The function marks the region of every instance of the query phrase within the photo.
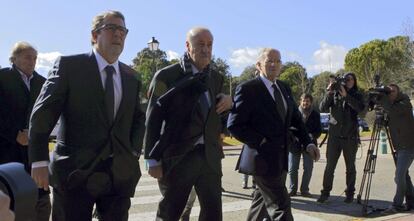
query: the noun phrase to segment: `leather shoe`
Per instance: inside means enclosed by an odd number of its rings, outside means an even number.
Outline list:
[[[301,192],[301,196],[306,197],[310,197],[311,199],[312,195],[309,191],[305,191],[307,192]]]
[[[329,195],[323,194],[318,198],[317,202],[320,203],[325,203],[329,197]]]
[[[354,199],[354,195],[347,195],[344,201],[346,203],[352,203]]]

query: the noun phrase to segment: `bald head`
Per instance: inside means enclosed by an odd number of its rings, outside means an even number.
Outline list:
[[[195,27],[187,32],[186,40],[186,44],[187,52],[189,55],[193,64],[194,64],[199,71],[203,70],[210,62],[212,57],[212,53],[213,37],[211,33],[207,28],[201,27]]]
[[[213,36],[210,31],[210,30],[204,27],[194,27],[187,32],[186,37],[186,41],[191,42],[193,42],[195,38],[198,38],[196,37],[202,34],[205,34],[210,35],[211,39],[212,40],[213,40]]]

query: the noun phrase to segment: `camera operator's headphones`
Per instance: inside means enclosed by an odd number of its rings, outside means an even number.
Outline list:
[[[31,220],[35,213],[35,207],[37,202],[38,194],[38,189],[36,185],[32,179],[29,175],[25,170],[23,164],[14,162],[12,163],[0,164],[0,190],[10,197],[10,209],[14,211],[15,217],[15,221],[20,221]]]

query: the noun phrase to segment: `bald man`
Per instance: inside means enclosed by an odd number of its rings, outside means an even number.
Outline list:
[[[257,186],[247,220],[258,220],[289,221],[293,220],[291,209],[290,199],[285,184],[288,167],[288,130],[292,126],[298,129],[296,135],[304,146],[308,154],[315,160],[319,160],[319,150],[312,142],[307,132],[300,113],[293,99],[290,87],[278,80],[281,70],[281,56],[278,50],[271,48],[266,48],[261,51],[256,64],[256,68],[260,75],[254,79],[250,80],[239,85],[236,90],[234,107],[231,112],[228,121],[228,128],[232,135],[248,146],[244,147],[243,154],[256,152],[253,176]],[[245,148],[252,149],[256,151],[249,151]]]
[[[221,161],[223,153],[219,140],[223,126],[219,115],[231,108],[232,102],[230,97],[222,93],[224,80],[223,76],[210,69],[209,65],[212,57],[213,36],[209,30],[201,27],[191,29],[187,34],[186,43],[186,51],[180,62],[167,67],[157,72],[152,80],[149,90],[150,98],[147,113],[146,132],[144,141],[145,145],[145,157],[149,163],[149,174],[153,177],[158,179],[159,186],[163,197],[158,206],[157,220],[178,220],[185,206],[192,188],[194,185],[200,204],[201,210],[199,220],[222,220],[221,183]],[[171,91],[175,94],[165,101],[164,97]]]

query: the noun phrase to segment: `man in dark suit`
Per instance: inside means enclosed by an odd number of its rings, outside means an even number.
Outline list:
[[[311,141],[306,130],[300,114],[294,101],[289,87],[277,79],[280,73],[281,67],[281,57],[278,50],[270,48],[266,48],[260,53],[256,67],[260,73],[258,77],[243,83],[237,87],[234,102],[234,106],[230,114],[228,122],[228,128],[233,136],[254,150],[249,153],[257,153],[254,162],[255,170],[253,176],[258,188],[255,192],[253,201],[248,216],[248,220],[293,220],[290,203],[290,199],[285,186],[286,177],[288,166],[288,128],[292,126],[298,129],[296,135],[300,140],[306,146],[306,150],[314,160],[319,160],[319,151]]]
[[[36,99],[40,92],[42,86],[46,79],[41,76],[35,71],[34,72],[37,56],[37,51],[29,44],[25,42],[17,42],[13,48],[11,53],[10,60],[12,67],[8,68],[4,68],[0,70],[0,164],[12,162],[19,162],[24,164],[26,171],[30,174],[30,165],[28,161],[28,135],[29,117]],[[49,221],[51,207],[50,203],[49,192],[39,188],[39,197],[36,206],[36,213],[33,220]]]
[[[144,141],[145,145],[145,157],[149,162],[149,174],[158,179],[160,190],[163,196],[158,207],[157,220],[178,220],[183,210],[193,186],[194,186],[201,205],[200,220],[222,220],[221,183],[221,161],[223,153],[220,143],[220,135],[222,128],[220,114],[231,108],[232,102],[230,97],[222,94],[223,84],[223,77],[209,68],[212,52],[213,36],[207,28],[193,28],[187,34],[186,45],[187,51],[179,64],[174,64],[161,70],[154,76],[149,89],[150,96],[149,105],[147,111],[146,132]],[[172,92],[174,96],[169,96]]]
[[[31,116],[29,154],[32,163],[32,176],[38,186],[47,189],[49,184],[47,162],[49,160],[48,137],[60,115],[60,127],[57,137],[57,144],[52,154],[49,167],[53,189],[53,203],[52,216],[53,220],[92,220],[92,208],[96,202],[96,208],[102,220],[128,220],[128,210],[130,206],[130,198],[134,195],[137,182],[141,174],[138,161],[141,150],[141,144],[145,116],[141,110],[139,97],[140,83],[135,77],[136,73],[127,65],[118,61],[123,48],[128,29],[126,29],[124,16],[120,12],[114,11],[108,11],[96,16],[93,21],[92,28],[92,40],[93,52],[86,54],[64,56],[58,59],[52,69],[35,105]]]

